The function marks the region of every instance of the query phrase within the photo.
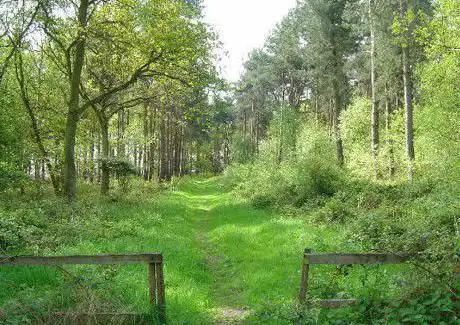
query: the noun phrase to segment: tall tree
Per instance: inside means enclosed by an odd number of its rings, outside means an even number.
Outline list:
[[[410,57],[410,49],[409,40],[412,36],[413,38],[410,24],[405,24],[405,26],[402,37],[406,40],[401,43],[402,51],[403,81],[404,93],[404,104],[405,108],[406,124],[405,128],[406,132],[406,147],[408,166],[408,179],[412,181],[413,175],[413,162],[415,158],[413,122],[413,104],[412,75]],[[401,21],[408,21],[408,0],[400,0],[400,9]]]
[[[354,44],[350,29],[345,22],[344,14],[348,1],[343,0],[335,1],[306,0],[301,3],[298,12],[299,17],[303,24],[301,36],[306,44],[305,48],[312,63],[312,68],[319,80],[316,84],[330,84],[329,89],[325,87],[319,90],[327,100],[333,102],[331,117],[334,136],[336,144],[336,154],[339,165],[344,165],[343,145],[340,133],[340,112],[346,107],[348,88],[348,82],[344,71],[345,59],[352,51]]]
[[[374,162],[374,174],[375,178],[378,178],[379,171],[378,170],[378,163],[379,141],[379,115],[376,91],[376,67],[375,58],[376,54],[375,37],[374,10],[374,0],[368,0],[369,32],[370,30],[370,44],[371,82],[371,148],[373,156]]]

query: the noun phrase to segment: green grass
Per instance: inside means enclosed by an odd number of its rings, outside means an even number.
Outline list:
[[[167,308],[169,324],[208,324],[240,318],[251,324],[288,324],[299,318],[294,307],[298,293],[303,248],[309,247],[318,252],[351,251],[360,249],[345,241],[339,228],[322,226],[311,223],[303,216],[285,216],[275,211],[254,209],[245,199],[225,190],[218,178],[187,178],[179,182],[176,190],[155,192],[148,187],[119,199],[94,198],[94,189],[87,187],[81,192],[84,210],[88,212],[87,219],[79,220],[77,231],[72,232],[73,238],[47,254],[70,254],[131,253],[160,251],[164,254]],[[7,310],[19,309],[18,314],[26,310],[106,309],[120,311],[149,312],[147,271],[144,265],[124,265],[120,266],[88,266],[66,267],[79,281],[54,268],[34,267],[3,267],[0,271],[0,304]],[[334,267],[318,266],[311,270],[311,295],[319,297],[390,295],[395,287],[394,277],[381,277],[384,272],[398,273],[398,267],[354,268],[347,277]],[[83,283],[98,299],[89,299],[77,283]]]

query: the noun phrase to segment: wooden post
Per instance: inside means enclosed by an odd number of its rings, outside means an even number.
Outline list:
[[[166,312],[165,307],[166,309],[165,300],[165,288],[163,270],[163,262],[161,259],[156,265],[156,272],[157,278],[156,276],[157,282],[158,298],[159,318],[161,323],[165,323],[166,321]]]
[[[148,263],[149,277],[149,300],[151,305],[155,306],[157,302],[157,298],[156,294],[157,292],[156,279],[156,275],[155,264],[153,261],[152,263]]]
[[[302,268],[301,282],[300,299],[300,303],[303,304],[306,302],[307,293],[308,289],[308,282],[309,264],[309,260],[307,256],[304,254],[308,254],[312,252],[312,250],[308,248],[307,247],[304,251],[303,265]]]

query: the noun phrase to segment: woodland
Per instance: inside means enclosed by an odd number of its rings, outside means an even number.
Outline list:
[[[52,311],[75,313],[128,312],[148,315],[152,324],[165,322],[148,303],[147,269],[140,265],[58,266],[26,266],[2,265],[18,255],[49,256],[162,252],[165,264],[166,322],[172,324],[460,324],[460,2],[456,0],[300,0],[269,34],[263,47],[253,49],[248,55],[238,82],[225,81],[219,68],[221,43],[217,31],[204,20],[204,4],[199,0],[0,0],[0,324],[55,324],[48,316]],[[305,247],[319,253],[382,252],[412,254],[416,257],[401,265],[360,265],[316,266],[311,269],[309,298],[359,298],[359,304],[332,310],[298,302],[302,257]],[[124,323],[114,318],[110,324]]]

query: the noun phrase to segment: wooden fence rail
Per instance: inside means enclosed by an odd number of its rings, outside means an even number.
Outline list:
[[[402,264],[415,255],[411,254],[403,253],[326,253],[322,254],[316,253],[312,253],[312,250],[307,248],[304,252],[301,280],[300,293],[300,302],[303,304],[307,302],[308,294],[309,271],[310,265],[319,264],[349,265],[350,264]],[[316,301],[321,308],[340,308],[357,304],[359,300],[353,299],[326,299]]]
[[[157,308],[160,321],[164,322],[166,318],[165,303],[165,289],[163,267],[163,259],[161,253],[144,253],[146,254],[107,255],[89,255],[67,256],[0,256],[0,266],[9,265],[25,266],[26,265],[53,265],[76,264],[142,264],[144,263],[148,265],[149,279],[149,303]]]

